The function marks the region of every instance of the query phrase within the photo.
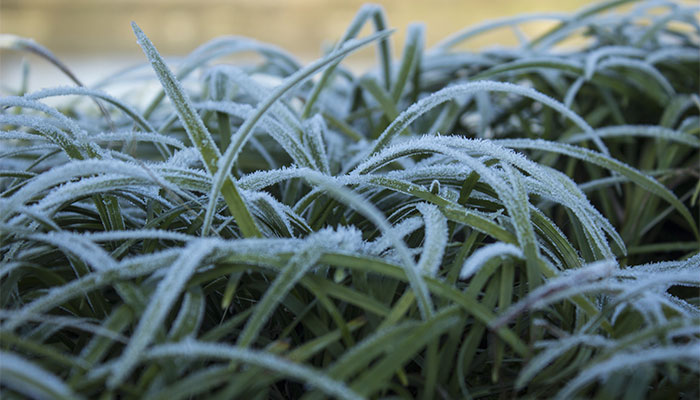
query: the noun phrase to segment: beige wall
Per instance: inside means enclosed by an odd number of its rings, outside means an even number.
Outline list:
[[[244,35],[279,45],[308,60],[317,57],[321,44],[338,38],[363,1],[283,0],[5,0],[0,0],[0,31],[33,38],[58,54],[133,53],[139,52],[129,25],[131,19],[138,23],[161,51],[167,54],[183,54],[205,41],[219,35],[230,34]],[[413,21],[424,21],[427,26],[427,40],[430,44],[463,27],[488,19],[525,12],[544,11],[572,11],[590,2],[586,0],[391,0],[379,2],[386,8],[390,25],[399,29],[395,36],[395,43],[401,43],[406,25]],[[493,42],[513,42],[511,32],[504,32],[499,36],[486,37],[472,44],[477,47]],[[530,31],[544,30],[544,26],[529,26]]]
[[[185,55],[198,45],[212,38],[223,35],[243,35],[280,46],[296,55],[304,63],[319,57],[321,47],[339,38],[363,2],[359,0],[333,1],[323,0],[0,0],[0,33],[11,33],[34,39],[54,52],[85,84],[90,85],[128,66],[145,62],[145,57],[136,43],[129,23],[135,20],[165,56]],[[586,0],[388,0],[380,2],[385,8],[390,26],[398,29],[393,37],[394,53],[400,53],[406,28],[410,22],[421,21],[427,25],[426,38],[428,46],[464,27],[490,19],[527,12],[548,11],[572,11],[590,2]],[[34,55],[12,51],[0,51],[0,83],[3,88],[17,89],[21,80],[22,60],[27,60],[31,66],[29,80],[29,90],[72,84],[63,74],[50,64]],[[516,43],[513,33],[507,28],[469,42],[470,47],[479,48],[487,45]],[[375,63],[375,50],[371,47],[352,55],[345,64],[360,71]],[[532,24],[522,27],[531,34],[547,29],[547,25]]]

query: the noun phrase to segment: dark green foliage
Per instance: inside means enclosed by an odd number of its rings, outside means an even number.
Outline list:
[[[114,76],[95,88],[69,87],[0,96],[0,388],[3,398],[309,399],[336,398],[697,398],[700,394],[700,239],[698,233],[700,182],[700,25],[695,8],[684,3],[615,1],[596,5],[563,19],[549,32],[511,49],[488,49],[475,53],[458,50],[465,40],[489,30],[536,21],[540,16],[523,16],[466,29],[426,51],[422,25],[411,26],[399,59],[392,61],[389,24],[380,6],[364,5],[332,52],[305,68],[281,49],[247,39],[222,37],[200,47],[176,66],[168,66],[142,31],[133,27],[151,64]],[[341,64],[346,54],[372,43],[378,46],[378,69],[359,75]],[[27,40],[3,34],[2,46],[38,52],[65,69],[47,50]],[[237,66],[218,63],[223,56],[253,50],[263,55],[260,64]],[[155,71],[164,89],[134,85],[142,74]],[[137,88],[118,99],[106,94],[112,87],[129,84]],[[56,96],[72,96],[55,109],[43,101]],[[361,40],[355,37],[368,22],[377,32]]]

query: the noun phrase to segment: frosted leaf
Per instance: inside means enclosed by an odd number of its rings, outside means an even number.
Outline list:
[[[435,277],[440,267],[448,240],[448,234],[447,221],[445,217],[435,205],[427,203],[417,203],[416,208],[422,215],[425,222],[425,234],[423,247],[423,251],[417,265],[418,270],[430,276]]]
[[[0,218],[8,218],[14,208],[26,203],[36,195],[54,186],[71,180],[76,177],[103,173],[116,172],[130,172],[134,175],[144,177],[145,173],[133,165],[113,160],[87,160],[83,161],[74,161],[56,168],[51,169],[34,178],[12,195],[6,204],[8,212],[3,214]]]
[[[564,99],[564,104],[567,108],[571,108],[575,97],[580,89],[586,81],[584,77],[578,77],[571,85],[567,90]]]
[[[679,298],[668,293],[662,293],[666,301],[663,303],[670,308],[676,310],[679,314],[687,316],[687,317],[696,318],[700,317],[700,308],[696,305],[692,304],[685,300]]]
[[[403,220],[397,224],[393,225],[392,229],[394,230],[397,237],[402,239],[424,226],[424,222],[423,218],[415,217],[411,217]],[[391,243],[385,235],[383,235],[374,241],[368,244],[368,253],[376,255],[379,255],[391,247]]]
[[[304,122],[304,132],[306,141],[306,145],[313,158],[316,162],[318,170],[324,173],[330,174],[330,167],[325,145],[324,140],[324,134],[327,130],[327,128],[324,120],[320,114],[316,114],[310,119]]]
[[[196,336],[202,323],[205,311],[205,297],[200,287],[196,287],[188,290],[185,294],[177,316],[173,322],[170,330],[168,333],[168,339],[172,341],[179,341],[183,338],[190,338]]]
[[[171,231],[151,229],[129,229],[131,230],[118,231],[88,232],[77,234],[72,234],[72,236],[89,240],[95,242],[101,242],[140,239],[165,240],[170,240],[186,242],[196,239],[197,237],[177,232]]]
[[[148,142],[156,144],[163,144],[175,147],[179,149],[184,149],[185,145],[179,140],[172,137],[154,133],[135,131],[121,131],[117,132],[102,133],[91,136],[91,140],[97,142],[105,142],[110,143],[118,141],[127,142]]]
[[[636,137],[651,137],[671,141],[682,143],[696,148],[700,148],[700,141],[697,137],[678,130],[670,129],[662,126],[640,125],[622,125],[600,128],[595,130],[597,136],[602,138],[611,137],[625,137],[629,136]],[[591,139],[591,135],[584,133],[579,133],[566,138],[564,142],[571,143],[575,143],[586,140]]]
[[[698,354],[700,354],[700,342],[682,344],[645,349],[637,349],[627,352],[616,352],[611,358],[591,365],[579,373],[575,378],[571,379],[563,389],[557,393],[556,399],[568,399],[574,397],[575,393],[584,386],[594,381],[606,379],[616,373],[624,371],[630,374],[635,370],[646,364],[666,362],[672,362],[690,366],[694,369],[698,369]]]
[[[605,68],[597,63],[605,57],[616,56],[628,56],[641,58],[647,55],[645,51],[639,48],[630,46],[604,46],[598,48],[590,53],[586,58],[585,65],[584,76],[586,80],[591,80],[597,69]]]
[[[151,42],[137,25],[132,21],[132,28],[137,38],[137,41],[142,48],[158,77],[165,92],[175,108],[178,116],[187,133],[190,140],[197,148],[207,171],[212,174],[216,172],[216,164],[221,155],[220,151],[215,145],[210,133],[195,109],[191,100],[174,74],[168,67],[163,59]]]
[[[531,359],[520,372],[516,382],[516,388],[524,388],[539,372],[556,359],[571,349],[583,345],[594,347],[609,347],[614,345],[613,341],[598,335],[576,334],[576,335],[556,340],[542,341],[535,342],[535,347],[544,347],[544,350]]]
[[[243,192],[242,194],[246,199],[249,206],[253,207],[256,215],[274,229],[265,237],[279,236],[278,232],[282,232],[284,236],[293,236],[293,230],[289,221],[288,214],[293,212],[289,207],[279,202],[272,196],[264,192]]]
[[[70,327],[94,335],[98,335],[122,343],[127,343],[129,338],[102,326],[91,322],[86,318],[80,318],[64,316],[60,316],[47,314],[34,314],[25,316],[25,320],[45,324],[50,324],[54,328]],[[12,310],[0,310],[0,319],[11,319],[16,311]],[[86,366],[88,364],[78,358],[74,361]]]
[[[135,189],[147,182],[146,180],[109,174],[91,178],[84,178],[79,181],[65,184],[58,188],[53,190],[37,203],[32,206],[41,211],[50,213],[63,204],[67,203],[71,203],[88,195],[112,192],[116,190],[122,190]],[[146,191],[141,193],[148,194]]]
[[[105,251],[99,246],[87,240],[81,240],[81,237],[71,233],[65,232],[50,232],[46,234],[37,234],[29,236],[30,239],[48,243],[58,247],[72,254],[90,266],[96,271],[113,269],[117,268],[117,262]]]
[[[67,86],[45,89],[41,90],[25,95],[24,98],[29,99],[36,100],[48,97],[74,95],[83,95],[104,100],[120,109],[147,132],[159,135],[153,126],[134,109],[116,98],[100,90],[93,89],[80,86]]]
[[[0,372],[3,380],[3,384],[8,386],[14,390],[25,395],[30,398],[48,399],[52,398],[75,399],[80,399],[83,397],[78,395],[58,377],[50,372],[45,370],[36,364],[13,353],[4,351],[0,351]]]
[[[50,120],[44,119],[38,117],[22,115],[12,115],[0,114],[0,124],[18,125],[28,127],[37,131],[48,140],[57,145],[71,158],[76,159],[82,159],[87,157],[85,146],[77,140],[71,137],[62,130],[50,123]]]
[[[11,141],[10,145],[11,144],[20,144],[18,143],[12,143],[12,141],[19,140],[24,140],[36,142],[42,142],[46,143],[47,139],[39,135],[18,130],[9,130],[11,131],[4,130],[0,130],[0,140],[4,140]],[[7,155],[2,157],[8,157]]]
[[[514,224],[520,247],[523,251],[529,263],[532,257],[539,258],[539,249],[536,243],[536,239],[532,222],[530,216],[530,205],[527,192],[525,187],[522,183],[522,175],[508,164],[502,164],[505,175],[512,187],[515,197],[512,202],[504,199],[506,206]]]
[[[532,13],[530,14],[523,14],[511,17],[487,21],[477,25],[471,26],[463,30],[453,34],[442,40],[431,49],[431,53],[439,53],[448,51],[452,47],[466,40],[483,32],[506,26],[512,26],[524,22],[546,20],[565,21],[571,17],[562,13]],[[432,57],[425,57],[429,59]]]
[[[644,72],[654,80],[663,88],[667,95],[671,98],[675,95],[675,91],[664,75],[660,72],[652,65],[644,61],[637,60],[619,57],[612,57],[600,63],[599,68],[614,67],[623,67],[631,69],[635,69]]]
[[[537,310],[553,302],[563,299],[567,299],[577,294],[595,290],[614,289],[616,285],[604,281],[604,278],[611,276],[618,266],[615,260],[601,260],[586,265],[578,269],[567,270],[533,290],[525,297],[505,311],[501,316],[490,324],[493,327],[498,327],[503,325],[519,314],[527,310]]]
[[[116,363],[112,368],[112,373],[107,382],[108,387],[116,387],[127,378],[138,363],[143,351],[151,342],[155,333],[159,328],[176,300],[181,295],[182,289],[204,258],[212,249],[212,243],[201,239],[189,243],[182,251],[176,262],[170,267],[165,277],[160,281],[129,342]]]
[[[243,190],[257,191],[275,184],[297,178],[301,178],[308,174],[313,173],[313,170],[309,168],[283,167],[284,168],[264,171],[257,171],[243,176],[239,181],[239,185]]]
[[[474,275],[490,260],[496,257],[504,257],[511,256],[520,259],[524,259],[524,255],[521,249],[514,245],[507,243],[498,242],[496,243],[488,244],[475,251],[468,259],[466,259],[460,271],[459,279],[468,279]]]
[[[176,152],[167,160],[167,164],[176,167],[190,168],[200,162],[199,154],[197,150],[193,147],[189,147],[182,150]]]
[[[697,53],[697,48],[685,47],[665,47],[654,51],[654,52],[648,54],[645,59],[646,62],[653,65],[659,63],[675,59],[685,61],[696,61],[700,59],[700,54]]]
[[[72,133],[74,138],[81,139],[85,138],[87,134],[75,121],[69,118],[54,108],[37,101],[24,97],[8,96],[0,97],[0,106],[7,107],[18,107],[32,109],[45,113],[52,117],[51,121],[55,123],[60,122],[61,126],[67,129]],[[41,117],[32,117],[38,119]]]
[[[240,347],[216,343],[207,343],[190,340],[156,346],[145,354],[146,359],[156,359],[166,357],[172,358],[177,357],[191,358],[226,359],[254,365],[288,376],[298,379],[315,387],[330,396],[346,400],[359,400],[363,397],[355,393],[342,382],[330,378],[321,372],[291,361],[286,358],[262,351],[245,349]]]

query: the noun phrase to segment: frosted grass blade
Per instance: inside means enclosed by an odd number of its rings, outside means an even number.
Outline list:
[[[196,146],[201,159],[210,174],[216,174],[219,169],[219,160],[221,155],[211,135],[194,108],[192,102],[151,42],[137,25],[132,22],[132,27],[140,45],[143,49],[158,76],[165,91],[175,107],[179,118],[186,130],[192,144]],[[244,236],[249,237],[260,237],[261,234],[238,190],[235,183],[229,175],[230,165],[222,171],[221,186],[216,192],[214,199],[218,198],[218,193],[221,192]],[[203,235],[208,234],[208,229],[204,229]]]
[[[299,364],[291,362],[282,357],[276,356],[269,353],[220,344],[198,342],[190,340],[174,344],[168,344],[155,347],[147,353],[147,357],[152,358],[177,357],[227,359],[259,366],[302,381],[316,387],[327,394],[341,399],[356,400],[363,398],[337,380],[332,379],[317,371]]]
[[[34,363],[19,356],[13,353],[2,351],[0,354],[0,371],[3,384],[29,397],[43,399],[79,399],[84,398],[75,393],[58,377],[38,366]]]

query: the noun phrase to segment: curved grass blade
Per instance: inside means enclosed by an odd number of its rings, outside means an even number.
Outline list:
[[[220,344],[197,342],[193,340],[189,340],[178,343],[156,346],[146,354],[147,358],[155,359],[159,358],[172,357],[227,359],[234,361],[250,364],[277,372],[283,375],[298,379],[321,390],[328,395],[341,399],[352,400],[359,400],[363,398],[339,381],[332,379],[318,371],[267,352],[251,350],[238,347]]]
[[[13,353],[2,351],[0,353],[0,381],[5,385],[31,398],[46,399],[62,399],[66,400],[83,398],[72,391],[60,378],[37,365],[33,362],[27,360]]]

